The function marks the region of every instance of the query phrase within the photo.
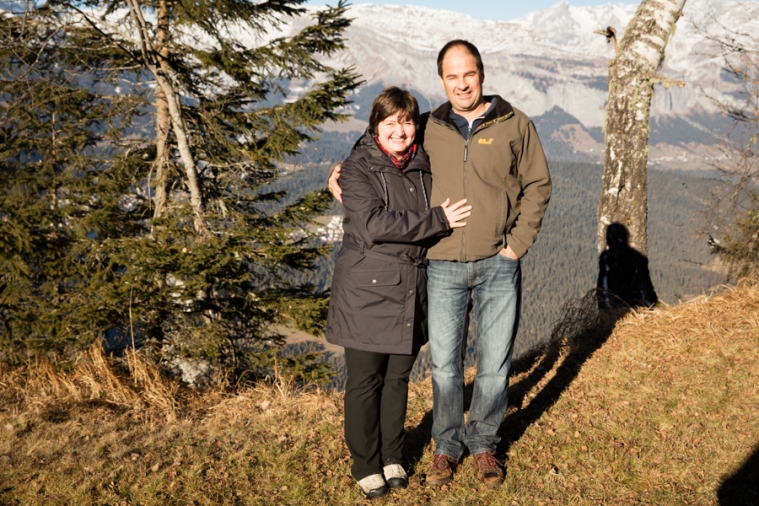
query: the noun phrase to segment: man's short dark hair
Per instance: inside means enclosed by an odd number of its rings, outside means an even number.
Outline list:
[[[395,86],[385,88],[374,100],[370,113],[369,122],[369,132],[374,135],[378,134],[377,126],[386,118],[400,112],[399,118],[413,121],[415,125],[419,125],[419,108],[418,103],[414,96],[407,90],[403,90]]]
[[[460,47],[466,51],[475,59],[476,65],[480,75],[484,75],[484,68],[481,56],[475,45],[465,40],[457,39],[445,44],[438,54],[437,63],[438,76],[443,77],[443,61],[448,51],[455,47]]]

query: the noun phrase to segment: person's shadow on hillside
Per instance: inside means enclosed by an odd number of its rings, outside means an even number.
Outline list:
[[[509,386],[510,407],[517,409],[506,415],[499,431],[501,441],[496,452],[505,461],[511,445],[520,439],[528,427],[540,419],[543,414],[554,405],[578,375],[584,364],[609,338],[617,321],[629,311],[630,307],[598,308],[599,291],[591,290],[582,299],[569,301],[564,305],[562,317],[554,327],[549,343],[542,348],[515,362],[511,374],[518,375],[530,371],[527,375]],[[556,366],[555,375],[530,399],[526,398],[545,378]]]
[[[625,225],[613,223],[606,230],[607,248],[599,257],[599,271],[597,289],[589,292],[579,301],[569,301],[564,305],[562,317],[554,327],[548,344],[516,363],[512,369],[514,376],[529,371],[531,372],[510,387],[510,404],[518,408],[504,419],[500,432],[503,440],[499,446],[499,455],[506,456],[511,445],[520,439],[528,427],[539,419],[559,398],[577,376],[585,362],[607,341],[617,321],[634,307],[653,307],[658,300],[649,274],[647,258],[628,244],[629,234]],[[534,389],[559,362],[556,373],[524,407],[525,396]]]
[[[553,405],[577,375],[583,364],[608,338],[617,320],[630,309],[598,309],[598,295],[595,289],[578,301],[569,301],[564,307],[564,316],[554,328],[549,343],[514,361],[511,368],[511,377],[529,373],[518,381],[509,385],[509,405],[517,407],[516,411],[506,416],[500,427],[501,442],[496,454],[503,459],[512,443],[520,439],[526,428],[540,418],[545,411]],[[426,447],[430,444],[433,419],[433,411],[426,412],[419,423],[407,431],[404,453],[410,465],[409,475],[417,474],[416,465],[422,459]],[[556,374],[527,405],[523,406],[527,394],[539,384],[558,362],[560,362]],[[473,393],[474,381],[469,381],[464,386],[464,412],[468,412]]]
[[[757,446],[754,452],[737,472],[724,481],[718,490],[718,500],[720,506],[754,506],[759,505],[759,446]]]
[[[619,223],[611,223],[606,230],[607,249],[600,254],[599,261],[599,271],[597,283],[599,308],[653,307],[658,299],[651,280],[647,258],[629,245],[629,233],[626,227]]]
[[[554,329],[549,343],[512,362],[511,376],[528,374],[509,387],[509,405],[521,408],[505,418],[499,431],[502,440],[497,452],[499,457],[506,455],[511,444],[519,439],[526,428],[540,417],[559,397],[575,377],[588,357],[605,342],[619,317],[626,313],[628,309],[615,309],[599,310],[597,303],[597,290],[592,290],[581,301],[571,301],[565,304],[563,317]],[[426,447],[430,444],[433,419],[433,411],[426,412],[419,423],[407,431],[404,453],[410,465],[409,475],[417,474],[416,465],[422,459]],[[532,400],[527,407],[523,407],[526,394],[541,382],[561,359],[556,375],[549,382]],[[464,385],[464,412],[468,411],[472,399],[474,383],[470,381]]]

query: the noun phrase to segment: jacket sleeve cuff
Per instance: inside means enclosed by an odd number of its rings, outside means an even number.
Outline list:
[[[517,257],[521,259],[527,252],[530,246],[525,244],[515,237],[513,234],[509,233],[506,238],[507,245],[508,245]]]
[[[439,225],[440,229],[437,235],[443,237],[449,236],[453,229],[448,225],[448,220],[442,207],[439,206],[432,209],[432,210],[437,222],[436,225]]]

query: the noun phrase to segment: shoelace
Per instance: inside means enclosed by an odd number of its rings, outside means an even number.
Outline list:
[[[478,457],[481,462],[481,467],[484,467],[488,469],[492,468],[496,468],[501,465],[498,460],[497,460],[492,453],[487,452]]]

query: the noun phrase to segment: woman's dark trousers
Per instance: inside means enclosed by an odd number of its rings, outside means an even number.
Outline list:
[[[347,376],[344,401],[345,413],[345,438],[353,460],[351,471],[354,478],[360,480],[373,474],[382,473],[382,468],[386,465],[395,463],[403,465],[404,425],[407,405],[409,376],[417,355],[395,355],[362,351],[345,348]]]

